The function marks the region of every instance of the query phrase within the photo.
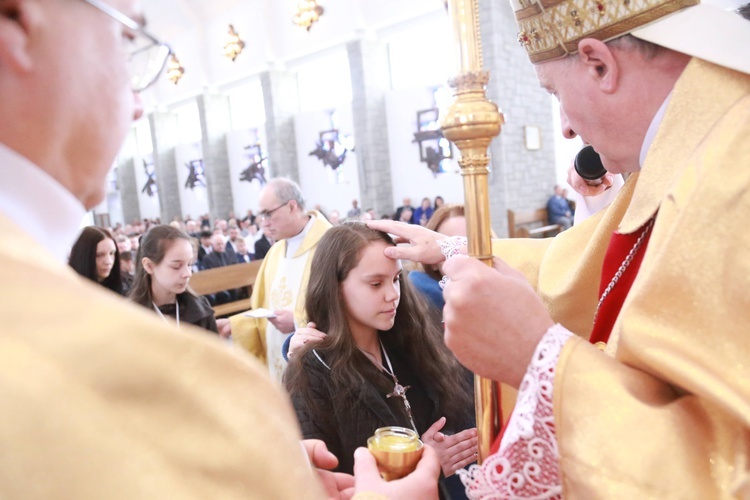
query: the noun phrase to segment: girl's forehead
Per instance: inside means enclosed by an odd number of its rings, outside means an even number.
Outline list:
[[[192,255],[193,248],[190,242],[181,238],[170,241],[165,251],[165,254],[189,253]]]
[[[394,274],[400,271],[402,266],[400,260],[391,259],[385,256],[384,249],[392,246],[384,242],[377,241],[368,243],[361,253],[360,259],[354,269],[363,274],[373,274],[377,273],[386,274]]]

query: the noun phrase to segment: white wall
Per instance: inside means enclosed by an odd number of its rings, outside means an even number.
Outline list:
[[[307,208],[311,209],[319,203],[325,212],[337,209],[343,217],[350,208],[353,199],[360,199],[360,192],[356,152],[348,152],[343,164],[334,172],[330,167],[326,166],[316,157],[308,155],[316,146],[320,132],[331,129],[330,110],[321,110],[300,113],[295,116],[295,132],[297,148],[300,185],[307,200]],[[340,134],[353,136],[354,132],[351,105],[337,107],[338,124]]]
[[[257,215],[258,209],[258,201],[262,187],[256,179],[251,182],[240,181],[241,172],[247,168],[250,164],[248,152],[244,147],[260,142],[262,146],[266,144],[264,126],[250,129],[233,131],[227,134],[227,147],[235,214],[239,217],[244,217],[248,209],[252,209]],[[264,164],[266,167],[265,176],[268,181],[272,176],[267,160]]]
[[[463,182],[457,161],[449,160],[443,164],[446,172],[434,175],[425,163],[421,162],[418,144],[413,142],[413,135],[417,128],[417,111],[433,108],[432,90],[427,88],[413,89],[395,90],[386,94],[386,106],[393,189],[393,198],[394,206],[401,206],[403,198],[410,197],[414,206],[418,206],[423,197],[428,197],[432,200],[439,195],[448,203],[463,203]],[[459,154],[454,146],[454,157]]]

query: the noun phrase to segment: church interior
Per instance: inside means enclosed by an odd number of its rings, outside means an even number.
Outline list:
[[[464,203],[464,189],[457,160],[460,153],[438,131],[441,115],[455,97],[447,81],[457,73],[453,36],[446,3],[441,0],[378,1],[352,0],[324,0],[317,2],[254,0],[152,0],[143,4],[149,31],[171,47],[172,54],[158,82],[140,95],[146,112],[134,125],[110,173],[106,200],[94,210],[91,222],[109,227],[145,219],[166,222],[200,217],[225,218],[258,209],[258,196],[267,178],[287,177],[299,183],[311,206],[345,215],[356,198],[362,210],[372,209],[378,217],[389,215],[408,197],[416,207],[423,198],[442,197],[447,203]],[[564,184],[571,159],[582,144],[560,137],[556,103],[539,85],[517,36],[512,10],[505,2],[479,1],[484,68],[491,74],[486,94],[502,111],[505,123],[492,145],[489,183],[492,227],[497,235],[508,235],[507,210],[543,209],[556,184]]]

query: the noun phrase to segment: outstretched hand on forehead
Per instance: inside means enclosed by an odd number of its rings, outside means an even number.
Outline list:
[[[403,259],[426,264],[436,264],[441,262],[445,259],[436,241],[448,239],[447,237],[418,225],[386,220],[366,221],[366,223],[370,228],[388,233],[395,236],[394,240],[397,244],[409,242],[410,246],[387,247],[385,251],[387,257],[395,259]]]

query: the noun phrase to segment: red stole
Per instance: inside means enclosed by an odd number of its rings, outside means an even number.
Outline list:
[[[589,341],[593,344],[600,342],[607,343],[615,322],[638,272],[650,238],[653,218],[641,228],[632,234],[622,234],[615,231],[610,240],[603,263],[599,292],[600,302]],[[632,251],[631,260],[605,298],[601,300],[602,296]],[[508,422],[501,422],[501,432],[493,442],[491,449],[492,454],[496,453],[499,449],[502,437],[507,426]],[[503,415],[500,405],[500,399],[498,396],[498,415]]]
[[[637,275],[650,238],[653,219],[651,219],[642,228],[631,234],[621,234],[615,231],[612,236],[605,255],[599,291],[600,302],[589,341],[593,344],[599,342],[608,343],[613,327],[631,287]],[[600,299],[622,266],[626,268],[604,299]],[[633,253],[631,262],[625,267],[626,260],[631,252]]]

